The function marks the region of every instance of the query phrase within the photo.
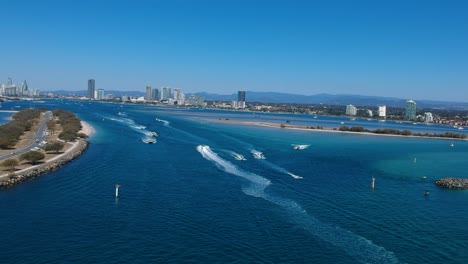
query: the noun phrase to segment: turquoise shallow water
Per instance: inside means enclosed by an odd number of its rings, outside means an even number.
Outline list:
[[[467,206],[468,192],[441,190],[433,184],[435,179],[452,176],[467,178],[468,142],[456,141],[452,149],[448,140],[414,139],[296,131],[215,123],[220,118],[252,119],[252,115],[204,110],[169,109],[140,106],[60,101],[48,101],[40,107],[69,109],[94,126],[97,132],[92,138],[89,150],[77,160],[56,172],[0,192],[1,235],[3,244],[2,263],[151,263],[210,262],[263,263],[464,263],[468,258],[468,211]],[[147,131],[157,131],[159,135],[157,144],[142,143]],[[289,115],[269,115],[255,119],[291,120]],[[114,199],[114,187],[116,183],[122,184],[120,199]],[[294,122],[308,123],[311,117],[294,116]],[[255,159],[251,151],[262,152],[266,159]],[[294,150],[292,144],[311,145],[303,150]],[[372,175],[377,179],[374,192],[370,187]],[[235,155],[244,155],[246,161],[236,160]],[[422,195],[426,189],[432,194],[428,197]],[[300,181],[291,175],[304,177]]]

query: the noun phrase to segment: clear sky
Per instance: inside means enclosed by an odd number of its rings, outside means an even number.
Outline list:
[[[89,77],[96,79],[96,87],[108,90],[144,90],[145,86],[181,88],[185,92],[204,92],[230,94],[239,90],[284,92],[310,95],[320,93],[392,96],[401,98],[468,101],[468,1],[394,0],[293,1],[193,0],[137,1],[34,1],[0,0],[0,83],[6,83],[9,76],[18,84],[26,79],[30,86],[43,90],[86,90]]]

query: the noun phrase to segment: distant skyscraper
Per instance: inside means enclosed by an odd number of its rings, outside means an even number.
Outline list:
[[[151,99],[154,101],[159,101],[159,91],[156,87],[155,89],[152,89],[151,94],[152,92],[151,96]]]
[[[96,94],[96,95],[95,99],[98,100],[103,100],[105,98],[104,95],[104,89],[97,89]]]
[[[383,106],[378,106],[378,116],[381,117],[386,117],[386,107],[385,105]]]
[[[90,99],[94,99],[95,97],[94,98],[95,92],[95,80],[93,79],[89,79],[88,82],[88,98]]]
[[[147,85],[149,86],[146,86],[146,91],[145,100],[147,101],[151,101],[152,97],[152,90],[151,86]]]
[[[238,91],[238,101],[242,101],[245,102],[246,94],[246,92],[244,91]]]
[[[408,100],[406,103],[405,118],[405,119],[409,120],[413,120],[416,119],[416,102],[412,100]]]
[[[426,112],[424,115],[424,121],[428,123],[431,122],[433,122],[433,116],[431,112]]]
[[[355,106],[351,105],[347,105],[346,108],[346,115],[355,116],[357,113],[357,108]]]
[[[171,88],[167,87],[163,87],[162,91],[161,100],[169,100],[167,99],[171,98]]]

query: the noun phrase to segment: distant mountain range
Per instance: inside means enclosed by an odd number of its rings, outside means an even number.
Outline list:
[[[272,92],[258,92],[246,91],[246,102],[271,103],[278,103],[315,104],[338,105],[344,105],[351,104],[357,106],[367,106],[374,107],[378,105],[385,105],[389,107],[405,107],[406,99],[390,97],[372,96],[341,94],[329,94],[303,95]],[[468,109],[468,102],[455,102],[428,100],[419,100],[416,98],[411,98],[417,102],[418,108],[437,108],[460,109]],[[187,97],[191,95],[203,96],[207,101],[231,101],[237,99],[237,93],[226,95],[201,92],[186,95]],[[144,92],[136,91],[118,91],[106,90],[106,94],[112,94],[117,97],[125,95],[137,97],[146,95]],[[60,90],[58,91],[52,91],[52,93],[65,96],[73,95],[78,96],[86,96],[88,91],[70,91]]]

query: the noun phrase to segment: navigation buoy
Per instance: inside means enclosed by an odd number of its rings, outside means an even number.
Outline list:
[[[119,188],[122,186],[120,184],[116,184],[115,196],[118,197],[119,193]]]

